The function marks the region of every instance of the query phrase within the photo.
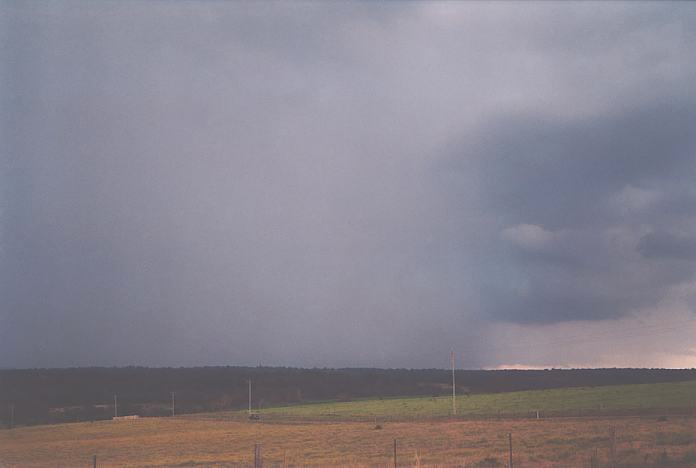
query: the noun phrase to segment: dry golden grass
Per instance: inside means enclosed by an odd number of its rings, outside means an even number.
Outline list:
[[[323,423],[275,423],[209,420],[183,417],[179,418],[150,418],[131,421],[83,423],[20,428],[0,431],[0,462],[10,466],[90,466],[93,454],[98,454],[98,466],[250,466],[253,460],[254,443],[262,444],[264,466],[392,466],[392,439],[398,439],[398,461],[400,466],[475,466],[486,459],[499,461],[502,467],[507,464],[507,433],[512,432],[516,466],[552,467],[587,466],[595,450],[603,463],[608,463],[611,451],[611,430],[616,430],[615,454],[617,463],[634,465],[661,462],[663,456],[682,463],[672,466],[696,466],[696,419],[679,417],[660,422],[655,418],[627,419],[571,419],[456,422],[439,421],[387,423],[382,430],[375,430],[373,424],[353,422]]]

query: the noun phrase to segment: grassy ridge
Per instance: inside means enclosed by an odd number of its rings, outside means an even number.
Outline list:
[[[537,409],[542,415],[575,415],[579,413],[591,414],[632,412],[637,413],[675,409],[691,412],[696,404],[696,381],[670,383],[643,384],[540,390],[490,394],[462,395],[457,397],[457,415],[474,417],[533,414]],[[286,418],[320,420],[350,420],[374,418],[399,419],[448,417],[451,413],[451,397],[418,397],[392,399],[323,403],[267,408],[262,411],[265,416]]]
[[[141,416],[166,416],[170,413],[171,393],[176,393],[177,413],[204,413],[247,408],[248,379],[253,380],[255,401],[265,407],[324,401],[344,401],[399,397],[403,398],[447,394],[452,373],[444,369],[378,369],[372,368],[312,369],[253,367],[144,368],[139,367],[119,368],[19,369],[0,370],[0,427],[7,426],[10,418],[10,407],[14,408],[14,421],[17,426],[110,419],[113,413],[113,395],[117,393],[120,410],[124,414],[137,414]],[[567,388],[573,387],[663,383],[696,380],[696,369],[551,369],[547,370],[456,370],[457,380],[473,394]]]

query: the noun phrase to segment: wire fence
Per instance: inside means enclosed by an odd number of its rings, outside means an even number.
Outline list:
[[[360,453],[351,460],[338,461],[334,463],[317,462],[297,454],[289,455],[287,450],[281,452],[270,450],[268,456],[266,448],[272,448],[272,444],[256,443],[249,447],[249,454],[246,460],[224,463],[224,466],[244,468],[250,467],[257,468],[269,467],[282,468],[316,465],[325,466],[364,467],[435,467],[456,466],[466,468],[512,468],[526,466],[586,466],[592,468],[687,466],[696,466],[696,450],[670,447],[669,445],[683,446],[686,438],[668,441],[657,438],[652,446],[641,446],[642,450],[635,450],[631,434],[622,434],[614,427],[610,427],[605,433],[591,439],[591,444],[574,447],[571,451],[560,447],[540,458],[534,452],[539,449],[539,441],[526,437],[524,432],[500,433],[496,443],[486,445],[483,455],[442,457],[437,452],[439,447],[429,447],[420,441],[407,438],[395,438],[388,443],[363,444],[360,448]],[[98,468],[101,460],[95,453],[90,460],[91,467]],[[558,439],[550,438],[548,444],[558,444]],[[105,456],[103,466],[113,466]],[[696,443],[696,439],[692,436],[687,444]]]

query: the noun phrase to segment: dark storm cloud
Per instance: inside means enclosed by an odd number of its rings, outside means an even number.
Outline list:
[[[501,323],[538,324],[617,318],[657,304],[673,289],[693,280],[689,239],[696,237],[694,175],[696,100],[693,54],[696,8],[687,4],[560,4],[347,3],[343,4],[219,3],[66,3],[56,4],[5,3],[0,8],[2,129],[0,179],[0,366],[119,364],[229,364],[445,366],[448,349],[465,337],[473,343],[492,341],[487,330]],[[466,365],[496,365],[488,354],[471,350]]]
[[[491,274],[484,279],[484,316],[522,323],[550,323],[571,320],[594,320],[620,317],[642,306],[653,305],[663,298],[669,287],[692,278],[695,270],[692,265],[644,262],[642,257],[691,258],[691,237],[678,238],[653,233],[637,236],[639,225],[660,229],[661,224],[678,225],[691,222],[692,214],[684,211],[684,206],[694,206],[694,198],[686,199],[681,187],[687,186],[696,174],[696,139],[692,130],[696,115],[696,106],[691,99],[676,100],[669,98],[625,107],[606,115],[571,120],[555,119],[533,114],[505,116],[480,132],[481,137],[454,149],[442,170],[448,173],[474,171],[480,179],[482,203],[490,213],[495,213],[501,234],[498,254],[486,251],[482,263],[493,262]]]
[[[641,254],[648,258],[661,258],[683,260],[691,261],[696,260],[696,237],[689,237],[677,235],[665,232],[655,232],[646,235],[641,238],[638,248]]]
[[[696,146],[692,122],[696,121],[696,106],[693,101],[671,100],[643,106],[626,108],[611,114],[570,121],[535,115],[507,116],[482,131],[483,137],[471,146],[466,145],[453,158],[475,158],[479,161],[477,169],[486,187],[484,201],[490,209],[503,216],[510,224],[525,223],[540,224],[551,228],[581,226],[601,219],[609,197],[629,184],[668,185],[675,181],[692,179],[696,172],[694,157]],[[456,161],[448,169],[456,167]]]

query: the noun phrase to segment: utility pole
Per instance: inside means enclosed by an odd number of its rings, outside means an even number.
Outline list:
[[[175,401],[174,392],[171,392],[171,416],[173,417],[175,414]]]
[[[453,349],[450,354],[451,359],[452,379],[452,414],[456,416],[456,396],[455,373],[455,355]]]
[[[118,411],[117,396],[118,395],[114,394],[114,417],[118,417]]]

